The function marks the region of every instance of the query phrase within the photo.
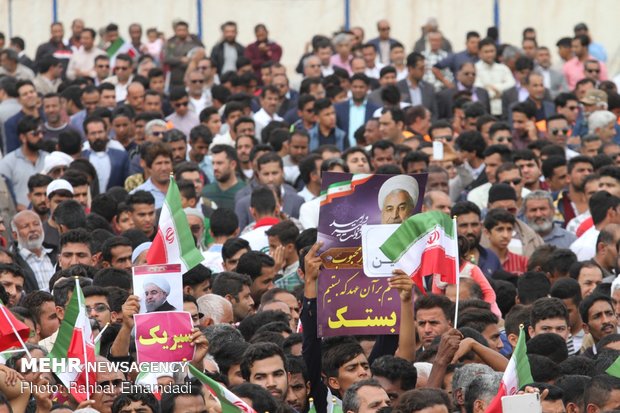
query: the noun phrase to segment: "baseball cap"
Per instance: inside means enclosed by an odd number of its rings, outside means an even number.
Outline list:
[[[587,91],[584,97],[581,101],[584,104],[589,105],[593,105],[603,103],[607,103],[607,95],[604,91],[597,89],[592,89]]]

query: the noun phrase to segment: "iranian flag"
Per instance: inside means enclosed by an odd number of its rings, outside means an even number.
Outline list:
[[[507,367],[503,375],[498,393],[487,407],[484,413],[502,413],[502,405],[501,401],[502,397],[514,395],[523,386],[534,382],[531,373],[529,361],[527,357],[526,350],[525,334],[523,330],[523,325],[521,325],[518,341]]]
[[[48,359],[56,359],[60,365],[55,373],[65,386],[71,390],[71,394],[79,403],[91,398],[91,386],[96,386],[96,372],[90,369],[89,362],[93,367],[95,360],[95,347],[89,319],[86,313],[84,297],[77,278],[76,277],[74,290],[58,333],[57,338]],[[69,358],[80,359],[80,372],[61,367],[69,365],[65,360]]]
[[[135,383],[141,385],[145,386],[149,389],[156,389],[152,393],[157,400],[161,400],[161,394],[157,388],[158,384],[158,375],[149,370],[151,369],[145,368],[143,372],[141,365],[141,370],[136,379]],[[150,364],[145,364],[146,366],[150,366]]]
[[[609,375],[618,378],[620,378],[620,355],[615,361],[605,372]]]
[[[180,264],[182,273],[186,272],[202,262],[204,258],[197,248],[184,211],[182,207],[180,193],[177,184],[171,176],[170,183],[163,207],[162,206],[159,222],[158,231],[148,252],[146,257],[148,265],[159,264]]]
[[[216,399],[218,399],[221,405],[221,413],[257,413],[254,409],[241,399],[229,390],[223,385],[212,379],[194,366],[190,364],[189,369],[192,375],[199,380]]]
[[[455,219],[451,219],[447,214],[439,211],[431,211],[417,214],[405,220],[383,244],[380,248],[385,255],[401,269],[411,276],[416,285],[424,291],[423,277],[429,275],[439,275],[441,281],[450,284],[455,284],[457,279],[459,259]]]

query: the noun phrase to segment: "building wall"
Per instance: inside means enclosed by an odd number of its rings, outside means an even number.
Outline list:
[[[203,40],[209,50],[219,38],[219,25],[226,20],[235,20],[240,26],[239,40],[243,43],[253,42],[253,26],[260,22],[266,24],[272,38],[282,45],[284,50],[283,63],[293,68],[313,34],[330,35],[344,25],[345,0],[202,0]],[[573,25],[582,20],[587,23],[594,39],[604,44],[609,56],[610,74],[620,71],[620,63],[616,57],[620,48],[620,39],[615,33],[620,0],[500,0],[500,35],[502,41],[518,45],[523,27],[532,26],[537,30],[539,42],[555,51],[555,42],[561,37],[571,35]],[[352,26],[361,26],[366,31],[366,40],[376,36],[376,20],[386,18],[391,22],[392,36],[400,40],[410,49],[419,37],[421,25],[431,16],[438,18],[440,28],[456,50],[463,49],[465,32],[477,29],[483,36],[493,23],[493,0],[350,0],[350,22]],[[58,0],[58,19],[65,23],[68,36],[71,19],[82,17],[87,25],[97,30],[111,22],[117,23],[126,38],[128,24],[139,21],[145,29],[154,26],[168,35],[172,33],[172,21],[179,18],[188,21],[192,32],[197,32],[197,0]],[[26,42],[28,55],[34,55],[37,45],[47,40],[52,19],[52,0],[0,0],[0,30],[9,36],[9,18],[12,22],[12,34],[22,36]],[[12,1],[12,14],[8,12]]]

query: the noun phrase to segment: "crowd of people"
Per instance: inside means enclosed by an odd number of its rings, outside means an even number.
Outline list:
[[[620,77],[607,73],[605,47],[594,40],[583,22],[553,46],[538,44],[535,28],[525,28],[520,44],[499,44],[495,27],[450,41],[443,37],[436,18],[427,20],[419,39],[392,39],[390,21],[379,20],[375,38],[356,27],[327,36],[314,35],[293,73],[280,63],[283,51],[264,24],[254,26],[255,41],[245,46],[238,42],[236,22],[222,23],[221,38],[209,52],[183,21],[174,22],[174,36],[166,40],[157,29],[130,24],[127,39],[115,23],[97,31],[78,18],[72,22],[68,41],[62,22],[52,23],[49,39],[29,58],[23,38],[0,35],[0,232],[0,300],[31,329],[26,345],[33,358],[45,358],[53,347],[78,276],[94,335],[101,332],[99,360],[110,364],[135,360],[133,315],[141,310],[132,285],[132,267],[144,264],[158,227],[158,217],[174,176],[191,232],[205,261],[183,274],[184,310],[190,312],[196,332],[194,365],[260,412],[375,413],[484,412],[495,395],[523,326],[533,381],[525,391],[540,392],[542,412],[600,412],[620,409],[620,378],[606,372],[620,354],[620,281],[617,277],[620,243]],[[319,338],[317,334],[317,280],[322,266],[317,241],[322,173],[428,174],[421,211],[439,210],[456,217],[461,265],[459,296],[454,285],[439,285],[431,273],[425,279],[427,295],[402,272],[389,279],[401,300],[400,335]],[[159,375],[158,383],[173,385],[159,400],[147,391],[122,392],[123,383],[136,381],[136,376],[98,371],[96,383],[110,385],[84,402],[43,391],[29,391],[23,384],[61,384],[55,375],[21,370],[26,351],[9,353],[0,367],[0,412],[190,413],[223,411],[223,403],[189,374]],[[458,325],[452,325],[458,299]]]

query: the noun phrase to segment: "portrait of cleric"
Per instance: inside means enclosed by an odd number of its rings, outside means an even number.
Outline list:
[[[146,312],[175,311],[179,310],[168,301],[171,293],[171,286],[168,280],[166,280],[163,276],[150,276],[144,279],[143,287],[144,291],[144,300],[146,308]]]
[[[406,175],[396,175],[386,180],[380,188],[378,195],[378,205],[381,212],[381,224],[396,224],[401,223],[413,214],[418,201],[419,193],[419,188],[418,183],[414,177]]]

